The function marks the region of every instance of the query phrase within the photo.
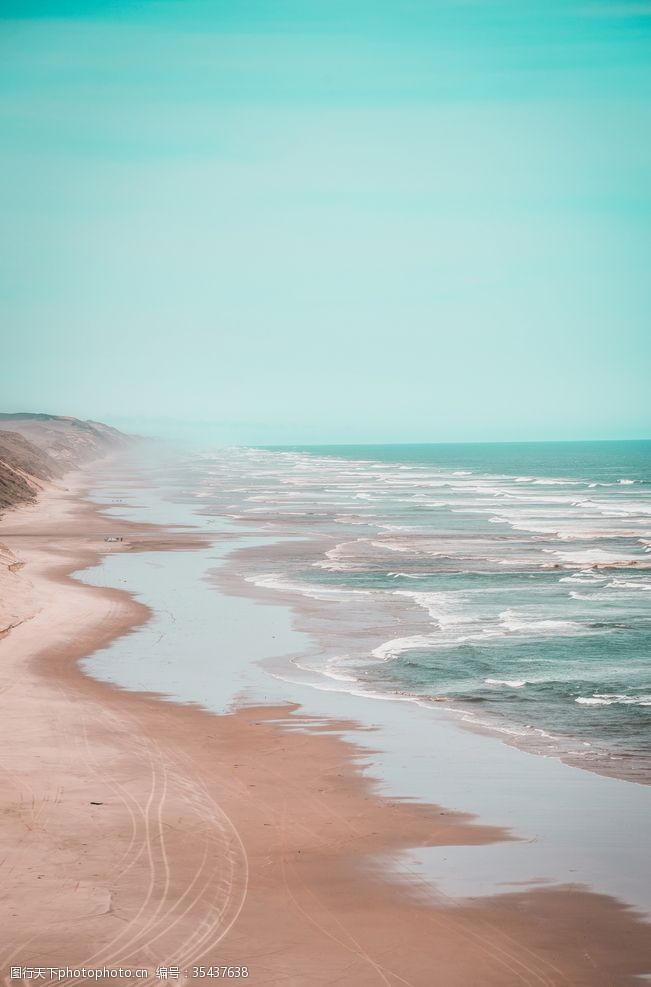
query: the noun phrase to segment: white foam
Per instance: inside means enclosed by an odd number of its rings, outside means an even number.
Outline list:
[[[643,578],[639,579],[633,579],[615,578],[608,582],[605,586],[616,589],[631,589],[639,591],[651,592],[651,581]]]
[[[590,602],[596,602],[604,599],[603,594],[581,594],[580,592],[571,590],[569,593],[570,598],[581,601]]]
[[[616,555],[598,548],[592,548],[587,550],[569,551],[571,552],[563,551],[563,552],[551,550],[560,559],[564,562],[572,564],[585,565],[601,565],[608,564],[615,565],[624,562],[636,561],[636,557],[624,554]]]
[[[312,565],[317,568],[332,569],[338,568],[337,563],[341,563],[346,561],[350,561],[350,556],[349,547],[356,545],[358,541],[363,541],[363,539],[355,539],[357,540],[342,542],[337,544],[331,549],[327,550],[324,554],[324,559],[315,561]]]
[[[450,592],[439,592],[431,591],[422,592],[406,590],[394,590],[393,595],[405,597],[412,600],[419,606],[426,610],[430,616],[440,628],[463,625],[474,621],[475,618],[461,612],[461,604],[457,594]]]
[[[421,635],[414,635],[412,636],[393,639],[386,642],[376,648],[371,652],[374,657],[380,661],[387,661],[394,658],[407,651],[423,648],[431,647],[433,642],[431,636]]]
[[[485,678],[483,683],[491,685],[504,685],[513,688],[522,688],[527,684],[527,680],[512,679],[512,680],[489,678]]]
[[[584,481],[576,480],[543,478],[533,479],[534,485],[555,486],[579,485]]]
[[[394,541],[387,541],[380,542],[378,541],[371,541],[370,544],[374,547],[382,549],[387,549],[394,552],[407,553],[412,552],[413,548],[411,545]]]
[[[278,574],[273,573],[269,574],[260,574],[246,577],[246,581],[262,588],[297,594],[316,599],[346,598],[350,596],[370,595],[372,591],[359,589],[347,589],[336,587],[316,586],[309,584],[291,581]]]
[[[597,706],[622,705],[647,706],[651,706],[651,695],[631,696],[623,694],[602,694],[596,693],[589,697],[580,697],[576,698],[575,702],[582,705]]]
[[[566,634],[582,630],[581,625],[573,621],[549,619],[537,619],[526,614],[512,609],[507,609],[499,614],[502,626],[509,632],[528,634],[534,636],[550,634]]]
[[[591,570],[581,570],[580,572],[574,575],[561,577],[560,582],[564,582],[578,584],[585,584],[587,585],[605,582],[607,576],[596,573]]]

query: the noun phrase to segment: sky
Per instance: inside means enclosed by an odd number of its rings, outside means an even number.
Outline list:
[[[229,443],[427,442],[650,437],[651,342],[651,2],[590,0],[3,0],[0,10],[0,404],[3,410],[71,414],[158,433],[201,433]]]

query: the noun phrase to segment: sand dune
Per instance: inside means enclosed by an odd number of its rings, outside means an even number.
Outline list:
[[[33,500],[49,481],[62,476],[65,471],[122,447],[132,441],[129,437],[104,424],[68,417],[40,414],[19,413],[15,414],[0,414],[0,510],[22,502]]]

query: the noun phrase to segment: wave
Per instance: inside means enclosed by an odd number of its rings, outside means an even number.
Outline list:
[[[536,636],[543,634],[570,634],[584,631],[582,625],[570,620],[554,619],[537,619],[512,609],[508,609],[499,614],[502,626],[510,632],[530,634]]]
[[[399,543],[395,541],[387,541],[382,542],[378,541],[370,541],[369,544],[376,548],[385,549],[395,552],[405,553],[409,553],[413,551],[412,546],[403,542]]]
[[[549,554],[556,554],[559,559],[567,564],[595,566],[628,564],[637,561],[636,557],[631,555],[617,555],[598,548],[586,549],[588,550],[570,551],[571,552],[543,549],[543,551]]]
[[[318,559],[312,563],[312,567],[330,570],[336,570],[346,568],[346,563],[350,563],[352,559],[343,557],[342,556],[347,548],[365,540],[360,538],[338,543],[332,548],[325,551],[323,559]]]
[[[504,685],[513,688],[522,688],[527,684],[527,680],[521,679],[505,679],[485,678],[483,683],[490,685]]]
[[[583,570],[574,575],[561,577],[559,582],[563,582],[588,585],[602,583],[607,579],[607,576],[595,572],[591,570]]]
[[[460,626],[475,622],[476,617],[460,612],[461,604],[456,594],[448,592],[438,592],[434,591],[422,592],[407,590],[394,590],[393,595],[409,598],[426,611],[439,628],[444,629],[453,626]]]
[[[377,660],[384,662],[397,657],[401,654],[405,652],[422,648],[431,647],[433,640],[431,636],[423,635],[414,635],[412,636],[393,639],[386,642],[375,648],[371,653]]]
[[[335,638],[326,636],[330,624],[316,623],[315,637],[323,646],[303,658],[311,679],[354,694],[443,706],[494,728],[528,739],[536,724],[554,726],[577,746],[588,736],[632,750],[649,704],[647,624],[642,614],[651,586],[651,530],[649,516],[651,485],[633,481],[637,460],[622,467],[608,457],[566,479],[536,460],[511,460],[508,467],[533,472],[517,476],[415,463],[411,466],[310,454],[257,454],[225,474],[211,468],[210,490],[226,510],[250,511],[248,522],[278,523],[302,537],[300,551],[253,563],[263,571],[250,581],[300,607],[308,620],[326,606],[332,619],[344,615]],[[601,691],[625,688],[626,694]]]
[[[378,523],[377,527],[383,530],[390,532],[412,532],[415,530],[411,527],[406,525],[402,525],[383,523]]]
[[[538,478],[533,480],[533,485],[556,486],[581,485],[584,481],[579,480],[563,479]]]
[[[261,574],[245,577],[246,581],[262,588],[302,595],[316,599],[330,599],[334,597],[344,598],[362,595],[369,596],[373,591],[360,589],[349,589],[338,587],[320,586],[292,581],[272,572],[271,574]]]
[[[624,694],[605,694],[595,693],[593,696],[585,697],[580,696],[574,700],[579,705],[597,706],[624,705],[650,707],[651,705],[651,695],[631,696]]]
[[[607,587],[615,589],[631,589],[641,591],[651,592],[651,581],[643,578],[639,579],[628,579],[614,578],[606,584]]]

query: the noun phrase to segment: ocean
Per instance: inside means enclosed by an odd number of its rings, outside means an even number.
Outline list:
[[[238,556],[237,574],[268,595],[277,593],[294,606],[299,624],[316,642],[311,654],[287,656],[293,672],[318,686],[438,706],[472,727],[499,733],[510,742],[632,779],[649,780],[651,747],[651,441],[614,442],[350,446],[244,449],[204,453],[187,458],[179,468],[187,494],[203,500],[203,511],[279,537],[275,550]]]

